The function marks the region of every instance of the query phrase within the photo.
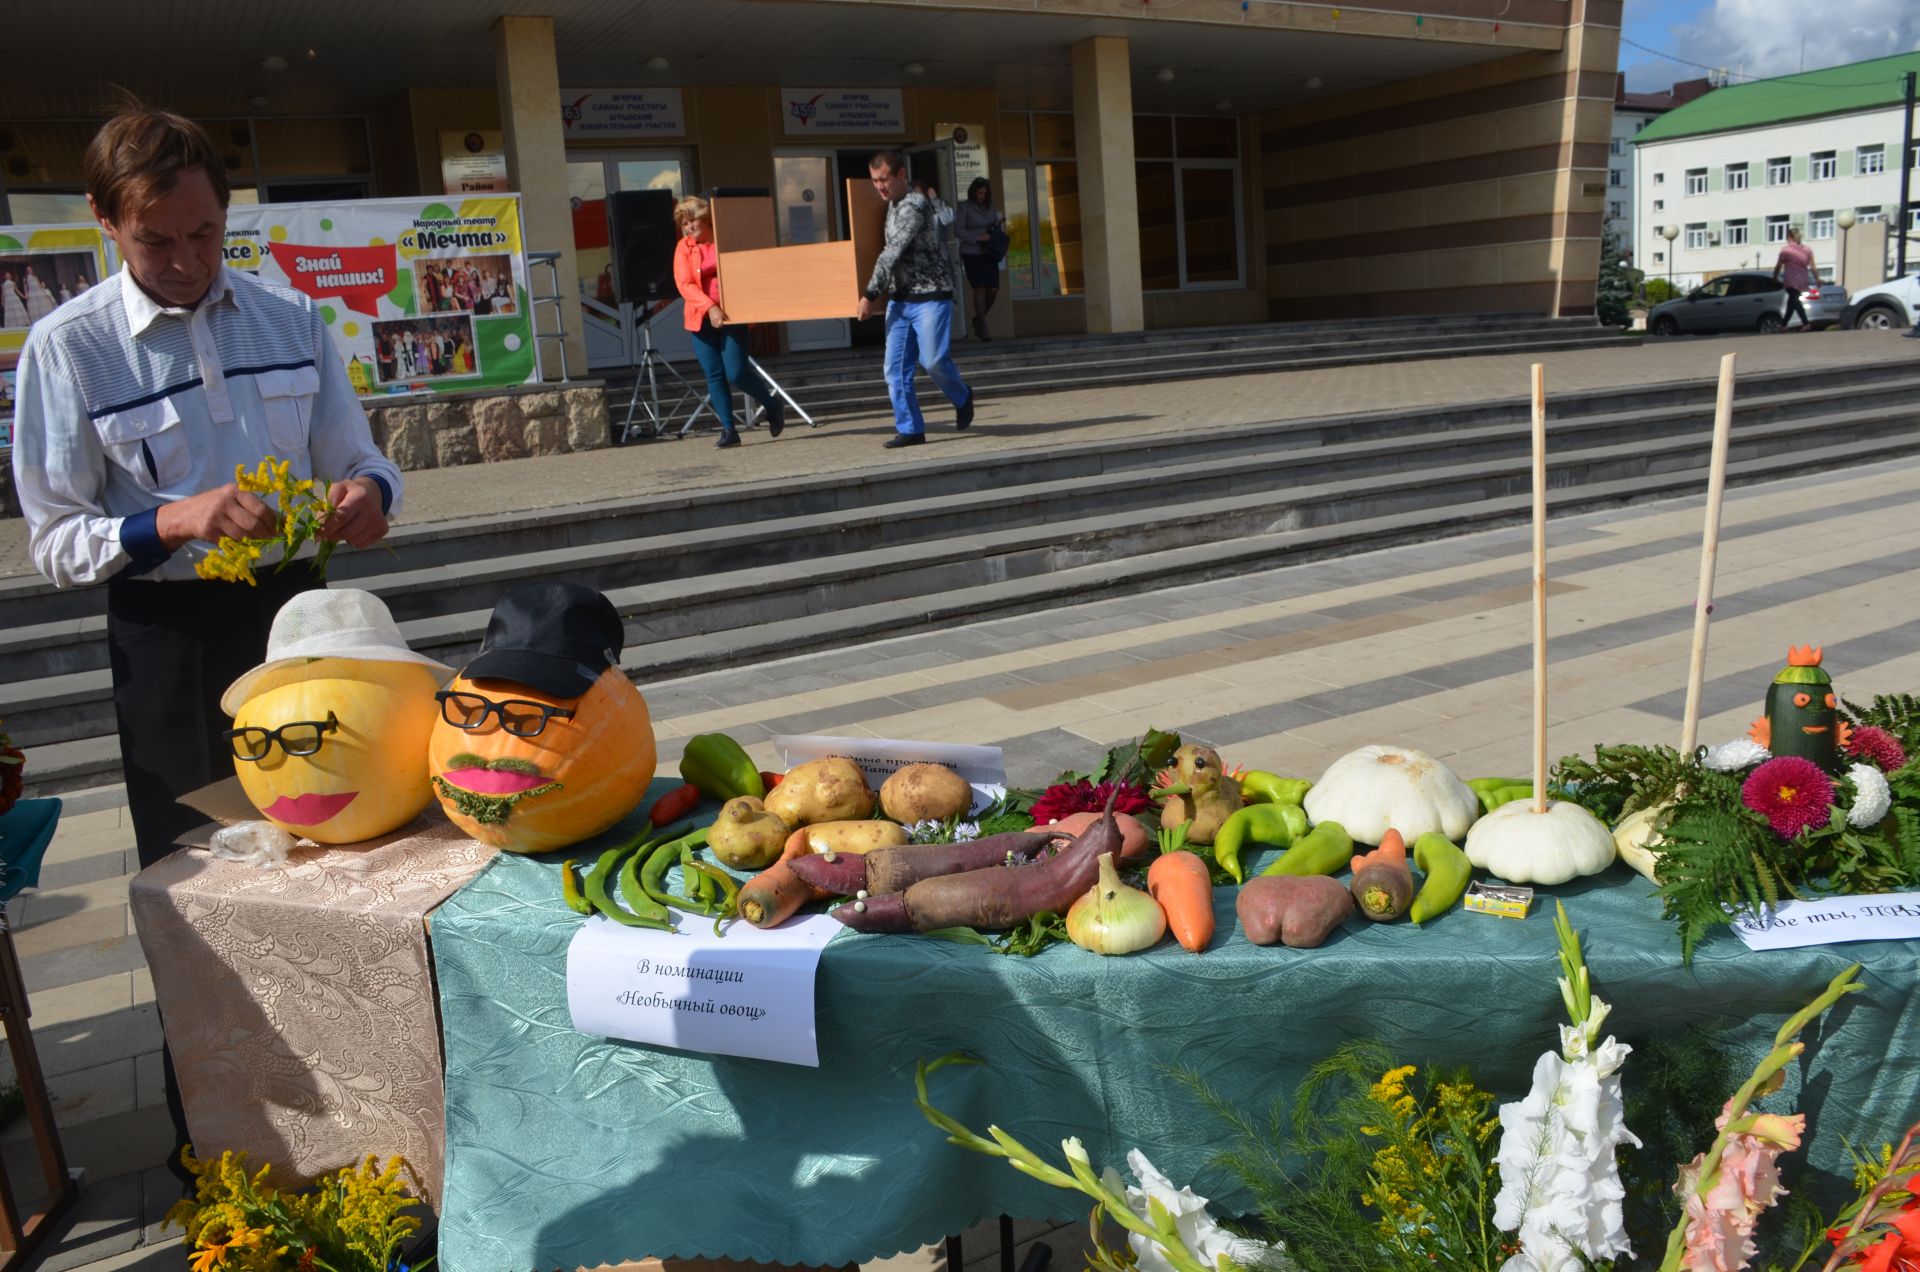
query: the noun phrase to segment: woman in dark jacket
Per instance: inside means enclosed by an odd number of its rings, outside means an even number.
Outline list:
[[[990,340],[985,317],[996,301],[999,288],[1000,261],[987,251],[992,227],[998,224],[1004,233],[1004,215],[992,205],[992,187],[982,176],[970,182],[965,200],[954,211],[953,233],[959,245],[962,263],[973,294],[973,333],[981,340]]]

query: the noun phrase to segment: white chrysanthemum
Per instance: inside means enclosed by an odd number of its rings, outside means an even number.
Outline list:
[[[1875,826],[1888,815],[1891,803],[1891,791],[1886,778],[1876,766],[1864,763],[1856,763],[1850,766],[1847,776],[1855,787],[1855,799],[1847,818],[1849,826],[1863,829]]]
[[[1606,1260],[1631,1253],[1624,1226],[1623,1187],[1618,1174],[1615,1149],[1622,1143],[1641,1143],[1624,1125],[1620,1070],[1631,1049],[1613,1038],[1595,1041],[1609,1008],[1596,997],[1584,1027],[1561,1027],[1562,1052],[1545,1052],[1536,1062],[1532,1085],[1524,1100],[1501,1105],[1502,1140],[1496,1157],[1503,1185],[1495,1201],[1494,1222],[1503,1231],[1517,1231],[1522,1249],[1503,1265],[1504,1272],[1577,1272],[1589,1260]]]
[[[1749,768],[1771,758],[1771,752],[1749,739],[1742,738],[1731,741],[1709,749],[1702,759],[1703,766],[1711,770],[1723,772],[1734,772]]]
[[[1222,1228],[1207,1211],[1208,1200],[1195,1194],[1190,1187],[1176,1189],[1137,1148],[1128,1153],[1127,1164],[1140,1185],[1126,1185],[1111,1166],[1102,1175],[1107,1189],[1125,1197],[1130,1210],[1151,1226],[1149,1199],[1157,1200],[1173,1220],[1179,1237],[1193,1255],[1206,1265],[1221,1269],[1223,1259],[1249,1267],[1277,1248],[1236,1236]],[[1159,1244],[1129,1232],[1129,1243],[1136,1257],[1139,1272],[1175,1272]]]

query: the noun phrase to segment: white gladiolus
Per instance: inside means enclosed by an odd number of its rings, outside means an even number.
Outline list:
[[[1718,772],[1736,772],[1752,767],[1772,757],[1770,751],[1749,739],[1741,738],[1710,748],[1701,761],[1704,767]]]
[[[1848,825],[1862,829],[1875,826],[1888,815],[1891,803],[1891,790],[1885,777],[1874,764],[1856,763],[1850,766],[1847,776],[1855,787],[1855,800],[1847,818]]]
[[[1585,1026],[1560,1026],[1561,1050],[1544,1052],[1535,1065],[1532,1086],[1524,1100],[1500,1106],[1502,1137],[1497,1159],[1503,1187],[1495,1200],[1494,1223],[1501,1231],[1517,1231],[1522,1249],[1503,1265],[1503,1272],[1578,1272],[1585,1260],[1603,1261],[1630,1254],[1622,1207],[1624,1192],[1614,1155],[1619,1144],[1640,1142],[1624,1125],[1619,1071],[1631,1049],[1611,1037],[1595,1043],[1609,1007],[1595,996]]]
[[[1179,1238],[1199,1261],[1217,1269],[1225,1269],[1227,1260],[1249,1267],[1278,1247],[1235,1236],[1221,1227],[1207,1211],[1208,1200],[1195,1194],[1190,1187],[1176,1189],[1137,1148],[1128,1153],[1127,1163],[1139,1186],[1127,1185],[1111,1166],[1102,1175],[1107,1190],[1124,1197],[1130,1210],[1151,1226],[1155,1222],[1149,1202],[1156,1200],[1172,1219]],[[1157,1243],[1130,1231],[1128,1238],[1140,1272],[1174,1272],[1173,1266]]]

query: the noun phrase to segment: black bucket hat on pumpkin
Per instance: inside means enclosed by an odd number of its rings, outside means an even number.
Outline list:
[[[615,607],[602,593],[579,584],[557,581],[543,581],[519,586],[503,596],[492,611],[480,651],[461,673],[468,680],[502,680],[523,684],[556,698],[576,698],[586,694],[605,669],[616,664],[623,646],[624,628]]]

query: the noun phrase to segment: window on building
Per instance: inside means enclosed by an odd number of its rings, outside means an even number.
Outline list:
[[[1909,230],[1920,230],[1920,207],[1911,207],[1909,210]]]
[[[1817,210],[1809,213],[1807,238],[1818,240],[1833,238],[1835,233],[1835,215],[1833,210]]]
[[[1787,231],[1791,223],[1791,217],[1783,215],[1766,216],[1765,223],[1765,241],[1769,244],[1784,243],[1787,239]]]
[[[1909,150],[1909,167],[1916,170],[1920,170],[1920,143],[1915,143]]]
[[[1883,209],[1879,206],[1864,206],[1856,208],[1856,218],[1859,223],[1877,222],[1883,220]]]
[[[1610,154],[1617,156],[1623,154],[1623,138],[1616,136],[1610,139]]]
[[[1664,185],[1664,173],[1660,172],[1653,173],[1653,181],[1656,186],[1660,185]]]
[[[1856,175],[1873,175],[1885,172],[1885,145],[1860,146],[1857,152]]]
[[[1749,165],[1744,163],[1726,165],[1725,172],[1725,188],[1729,191],[1745,190],[1749,188]]]
[[[1792,162],[1790,157],[1779,157],[1767,160],[1766,181],[1768,186],[1783,186],[1791,183]]]
[[[1142,284],[1149,291],[1244,285],[1241,250],[1242,231],[1238,123],[1231,118],[1143,115],[1134,117],[1136,180]]]
[[[1665,255],[1664,251],[1655,251],[1652,255],[1652,260],[1657,263],[1665,261]]]
[[[1608,216],[1616,218],[1623,216],[1623,204],[1618,201],[1613,201],[1608,203]]]
[[[1749,229],[1747,219],[1741,219],[1724,221],[1722,233],[1722,244],[1726,246],[1741,246],[1749,243]]]
[[[1813,152],[1810,161],[1810,181],[1823,181],[1835,179],[1837,175],[1837,156],[1835,151]]]
[[[1702,249],[1708,246],[1708,230],[1705,223],[1690,223],[1685,228],[1685,244],[1688,249]]]
[[[1006,218],[1010,242],[1007,258],[1011,292],[1022,297],[1051,297],[1084,294],[1080,213],[1073,114],[1065,112],[1002,113],[999,126],[1007,160],[1003,165],[1002,210]]]
[[[1664,209],[1664,200],[1657,199],[1652,202],[1652,209],[1655,211],[1659,211]]]
[[[1707,169],[1702,168],[1688,170],[1685,177],[1685,193],[1690,196],[1707,194],[1708,185]]]
[[[1624,175],[1623,170],[1615,168],[1616,169],[1609,169],[1608,184],[1611,187],[1618,188],[1624,186]]]
[[[1835,278],[1834,268],[1830,266],[1817,266],[1815,272],[1818,281],[1824,283],[1832,283]]]

